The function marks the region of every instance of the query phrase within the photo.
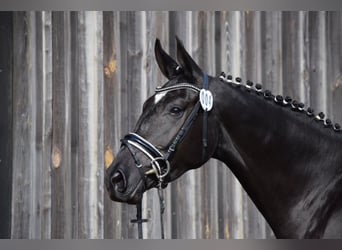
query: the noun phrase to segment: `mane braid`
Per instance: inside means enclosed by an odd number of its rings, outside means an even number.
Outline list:
[[[236,76],[235,81],[232,75],[226,75],[223,71],[219,77],[220,80],[231,84],[235,86],[242,87],[249,92],[253,92],[258,95],[262,95],[266,100],[272,100],[277,105],[285,107],[289,107],[292,111],[296,112],[305,113],[307,117],[312,118],[316,121],[322,123],[324,128],[331,128],[335,133],[341,134],[342,130],[340,124],[336,123],[334,125],[330,119],[325,119],[325,113],[321,112],[315,115],[314,110],[310,107],[306,109],[304,103],[294,100],[293,101],[291,97],[287,96],[284,98],[283,96],[279,95],[274,96],[270,90],[262,90],[262,84],[255,84],[253,89],[253,82],[248,80],[247,79],[246,84],[242,84],[242,79]]]

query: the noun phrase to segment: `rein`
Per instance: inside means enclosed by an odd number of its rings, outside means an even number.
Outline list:
[[[160,207],[161,238],[164,239],[164,234],[163,215],[165,208],[165,202],[162,188],[166,187],[167,183],[164,182],[164,178],[169,174],[170,168],[170,162],[173,158],[178,146],[183,140],[195,121],[201,109],[204,111],[203,116],[202,139],[202,161],[204,161],[206,152],[207,144],[208,112],[212,109],[213,103],[213,97],[211,93],[208,89],[209,82],[208,81],[208,76],[204,73],[203,80],[203,88],[201,89],[189,83],[180,83],[176,85],[167,87],[157,87],[155,91],[156,93],[173,91],[178,90],[190,90],[198,93],[199,99],[179,131],[169,146],[167,151],[164,156],[154,145],[136,133],[128,133],[121,141],[123,146],[124,146],[128,149],[143,180],[146,184],[146,176],[154,174],[158,180],[158,192]],[[147,219],[142,219],[142,198],[136,206],[137,210],[137,218],[130,222],[138,224],[138,233],[139,239],[143,239],[142,227],[142,223],[147,222]],[[150,168],[146,171],[138,158],[134,148],[138,149],[141,152],[150,160]]]

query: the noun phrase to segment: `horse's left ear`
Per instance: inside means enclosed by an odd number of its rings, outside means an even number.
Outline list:
[[[159,67],[164,76],[169,79],[169,80],[175,76],[179,73],[179,67],[178,63],[165,52],[162,47],[159,39],[156,39],[155,44],[155,56]]]
[[[179,39],[180,38],[176,37],[177,43],[177,59],[184,71],[185,75],[186,75],[194,80],[198,83],[202,82],[203,77],[203,73],[199,66],[196,63],[188,53],[185,49],[182,43]]]

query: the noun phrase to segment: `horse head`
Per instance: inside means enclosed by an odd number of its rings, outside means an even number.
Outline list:
[[[209,84],[212,78],[207,76],[188,54],[181,42],[177,38],[177,55],[178,63],[165,52],[161,46],[160,42],[157,38],[155,45],[155,56],[159,67],[162,73],[168,80],[164,85],[156,89],[156,93],[146,100],[143,106],[143,110],[133,131],[122,139],[122,146],[115,159],[106,172],[105,183],[112,200],[134,204],[141,200],[143,193],[150,188],[157,187],[162,182],[163,187],[180,176],[188,170],[198,168],[214,155],[219,139],[219,131],[215,113],[212,111],[207,113],[207,118],[203,120],[204,110],[200,105],[199,97],[205,80]],[[204,138],[203,137],[203,125],[210,128]]]

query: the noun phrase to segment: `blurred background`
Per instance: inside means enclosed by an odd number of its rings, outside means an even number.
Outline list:
[[[319,12],[193,11],[175,12],[165,11],[117,12],[30,12],[0,12],[0,196],[3,200],[0,205],[0,237],[5,238],[47,239],[52,238],[103,238],[116,239],[137,238],[137,226],[129,221],[136,216],[135,206],[112,202],[109,198],[103,182],[105,169],[109,166],[120,146],[120,138],[132,129],[140,114],[144,100],[154,93],[155,87],[167,81],[159,71],[154,56],[154,41],[159,38],[164,48],[175,56],[175,35],[180,38],[191,55],[209,75],[218,75],[221,71],[260,83],[277,94],[289,95],[326,114],[336,122],[342,122],[342,12]],[[274,238],[272,231],[227,167],[214,159],[201,168],[187,173],[166,188],[165,238],[191,239],[244,238]],[[145,194],[143,202],[143,217],[150,220],[144,224],[144,238],[160,238],[159,205],[157,190],[150,190]]]

